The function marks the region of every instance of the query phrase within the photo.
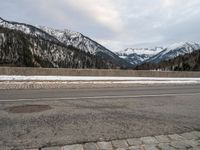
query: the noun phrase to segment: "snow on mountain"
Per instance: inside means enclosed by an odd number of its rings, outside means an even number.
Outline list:
[[[162,51],[149,59],[145,62],[148,62],[157,63],[161,61],[166,60],[172,59],[180,55],[185,55],[183,54],[191,53],[196,50],[199,50],[200,49],[200,45],[199,43],[191,42],[179,42],[181,43],[177,43],[173,44],[166,48]]]
[[[134,65],[135,66],[140,64],[147,60],[158,53],[164,49],[160,48],[150,49],[148,48],[128,48],[126,49],[115,53],[121,58],[124,59],[128,62]]]
[[[80,49],[95,55],[96,51],[97,52],[100,45],[97,44],[93,42],[88,38],[84,36],[80,33],[79,32],[75,32],[65,29],[63,30],[55,29],[43,26],[37,26],[37,27],[46,32],[52,36],[56,38],[61,42],[64,43],[69,46],[70,45],[71,45],[77,48],[81,48]]]
[[[115,53],[121,58],[124,59],[128,62],[134,65],[134,66],[139,65],[145,62],[147,63],[149,62],[153,63],[157,63],[161,61],[166,60],[172,59],[180,55],[185,55],[183,54],[191,53],[196,50],[198,50],[200,49],[200,45],[199,43],[191,42],[182,42],[178,43],[175,43],[171,45],[166,48],[158,48],[158,47],[154,49],[144,48],[129,48]]]
[[[90,37],[85,36],[78,32],[71,31],[66,29],[62,30],[56,29],[51,28],[42,26],[37,26],[37,27],[46,32],[68,46],[72,46],[79,49],[89,53],[93,55],[101,56],[101,57],[109,59],[116,62],[116,63],[120,64],[125,67],[130,67],[130,64],[119,57],[114,53],[109,50],[103,46],[89,38]]]
[[[89,52],[91,54],[95,55],[98,51],[102,50],[108,52],[109,54],[108,50],[99,44],[95,42],[78,32],[74,32],[66,29],[63,30],[55,29],[43,26],[37,26],[37,27],[46,32],[52,36],[56,38],[61,42],[69,46],[70,45],[71,45],[75,47],[85,51],[85,52]]]
[[[0,17],[0,26],[4,27],[5,28],[17,30],[22,31],[23,33],[32,35],[36,37],[40,37],[46,40],[56,42],[60,42],[57,39],[51,36],[42,30],[38,28],[37,28],[34,26],[27,24],[15,22],[5,20]]]

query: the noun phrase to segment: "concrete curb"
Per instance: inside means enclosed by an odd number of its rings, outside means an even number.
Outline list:
[[[56,146],[49,147],[35,148],[28,148],[23,150],[181,150],[200,150],[200,132],[196,131],[191,131],[193,132],[190,132],[179,134],[162,135],[145,137],[137,138],[133,138],[117,140],[107,141],[101,141],[85,143],[77,143],[72,145]]]
[[[57,75],[64,76],[114,76],[141,77],[200,77],[200,72],[198,71],[190,71],[192,72],[186,71],[183,72],[179,71],[160,71],[140,70],[129,70],[109,69],[79,69],[59,68],[40,68],[22,67],[0,67],[0,75],[26,75],[24,76],[33,75],[42,75],[59,76]]]

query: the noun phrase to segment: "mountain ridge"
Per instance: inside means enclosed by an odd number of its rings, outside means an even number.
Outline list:
[[[39,28],[45,31],[52,36],[56,38],[61,42],[67,45],[67,46],[71,45],[75,47],[76,48],[83,50],[90,53],[91,54],[96,55],[101,57],[103,54],[104,56],[102,57],[107,57],[112,60],[117,62],[119,66],[121,64],[124,68],[129,67],[131,67],[131,65],[127,62],[120,58],[113,52],[109,50],[108,49],[97,42],[86,36],[81,33],[65,29],[63,30],[57,29],[41,26],[39,26]],[[109,57],[107,56],[111,56]]]
[[[188,54],[186,53],[191,53],[196,50],[200,49],[200,44],[196,42],[178,42],[180,43],[175,43],[169,46],[159,53],[152,57],[148,60],[145,62],[155,63],[159,63],[161,61],[172,59],[181,55]]]
[[[54,42],[59,42],[58,40],[51,36],[49,34],[42,30],[32,25],[24,23],[22,23],[14,21],[10,21],[6,20],[1,17],[0,18],[0,26],[7,28],[12,29],[18,30],[24,32],[26,34],[30,34],[36,36],[40,36],[41,38],[45,38],[46,40],[50,40],[50,41],[52,40]],[[49,37],[47,38],[43,37],[45,36]],[[42,33],[42,35],[40,34],[37,33]],[[39,32],[36,32],[37,30]],[[35,31],[35,34],[32,33],[34,33]]]
[[[134,68],[137,70],[152,70],[169,71],[200,71],[200,49],[198,50],[196,50],[190,53],[187,53],[183,55],[180,55],[177,57],[167,60],[160,61],[159,63],[146,63],[139,65]]]

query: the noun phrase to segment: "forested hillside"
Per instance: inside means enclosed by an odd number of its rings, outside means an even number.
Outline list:
[[[65,68],[117,68],[117,66],[109,60],[103,59],[100,57],[97,58],[96,56],[78,49],[71,46],[67,46],[61,43],[49,41],[43,38],[38,36],[34,36],[26,34],[21,31],[9,29],[8,28],[0,27],[0,65],[9,66],[15,66],[38,67],[48,67],[52,68],[52,67],[56,68],[60,67]]]
[[[192,52],[192,53],[179,56],[173,59],[168,60],[166,61],[162,61],[158,63],[145,63],[141,65],[135,67],[136,70],[161,70],[178,71],[200,71],[200,50],[199,50]]]

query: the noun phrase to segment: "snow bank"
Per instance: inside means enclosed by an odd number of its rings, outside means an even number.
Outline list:
[[[185,82],[191,81],[195,81],[200,82],[200,78],[172,78],[154,77],[120,77],[102,76],[17,76],[13,75],[11,76],[5,75],[1,75],[0,77],[0,81],[170,81],[170,82],[174,81],[178,82],[179,81],[187,81]]]

